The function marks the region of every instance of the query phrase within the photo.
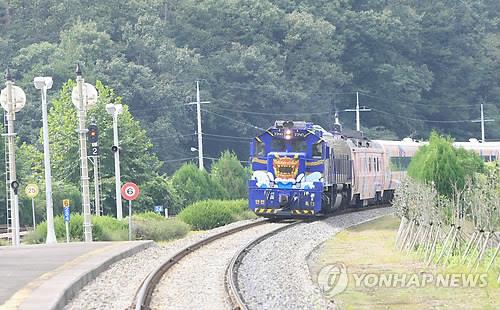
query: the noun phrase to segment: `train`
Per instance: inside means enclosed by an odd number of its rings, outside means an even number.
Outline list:
[[[400,141],[378,140],[369,140],[362,132],[342,129],[337,115],[332,130],[328,131],[319,125],[304,121],[295,121],[277,120],[274,125],[255,137],[250,144],[250,162],[253,173],[248,183],[249,208],[259,216],[273,218],[316,217],[324,215],[339,209],[351,207],[364,207],[375,204],[389,203],[393,197],[394,192],[405,176],[409,163],[420,147],[426,143],[407,138]],[[500,159],[500,142],[480,142],[472,138],[469,142],[455,142],[454,147],[462,147],[477,153],[486,161],[495,161]]]

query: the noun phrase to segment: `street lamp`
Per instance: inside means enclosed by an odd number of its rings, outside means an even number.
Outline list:
[[[7,202],[7,210],[9,210],[9,204],[11,207],[10,213],[12,228],[12,245],[17,246],[20,244],[20,236],[18,192],[19,184],[17,180],[15,157],[15,136],[14,127],[15,113],[20,111],[25,106],[26,98],[24,91],[19,87],[14,85],[9,69],[8,68],[5,75],[6,81],[6,88],[3,89],[0,94],[0,103],[7,113],[7,129],[8,147],[7,151],[8,167],[8,178],[10,186]],[[8,224],[9,219],[7,219]]]
[[[120,166],[119,148],[118,131],[118,115],[123,112],[123,108],[121,104],[110,104],[112,103],[106,105],[106,110],[113,118],[113,129],[114,143],[112,147],[112,151],[114,152],[115,168],[115,185],[116,201],[117,219],[121,220],[123,216],[122,215],[121,183]]]
[[[89,187],[88,166],[86,136],[87,132],[86,123],[86,112],[88,108],[96,104],[98,96],[97,91],[93,85],[84,82],[81,69],[79,64],[77,64],[76,71],[77,78],[76,80],[77,84],[72,91],[72,101],[77,110],[79,123],[77,131],[79,133],[80,155],[81,178],[82,190],[82,197],[83,213],[84,217],[83,221],[84,231],[84,238],[85,242],[92,242],[92,229],[90,207]]]
[[[43,130],[44,161],[46,196],[47,231],[46,244],[58,243],[55,235],[53,213],[52,189],[51,178],[51,168],[49,148],[48,116],[47,111],[47,90],[52,88],[53,82],[52,77],[34,77],[34,84],[35,88],[41,90],[42,106]]]

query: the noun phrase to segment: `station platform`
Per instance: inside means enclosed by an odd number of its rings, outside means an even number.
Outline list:
[[[43,244],[37,245],[24,245],[17,247],[0,247],[0,309],[62,309],[78,292],[84,286],[112,264],[119,260],[132,255],[152,245],[153,241],[133,241],[131,242],[99,242],[85,243],[79,242],[48,245]]]

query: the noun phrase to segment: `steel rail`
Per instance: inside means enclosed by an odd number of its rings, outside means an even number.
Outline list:
[[[383,208],[391,205],[389,204],[381,204],[360,208],[348,208],[337,210],[332,213],[322,217],[314,218],[309,218],[305,220],[300,220],[278,228],[255,239],[241,249],[232,259],[226,270],[225,279],[225,288],[230,300],[233,309],[238,310],[248,310],[242,295],[240,293],[238,283],[238,274],[239,268],[245,256],[257,245],[270,237],[279,233],[300,223],[303,223],[307,221],[312,221],[323,220],[331,217],[368,210]]]
[[[256,246],[263,241],[279,233],[296,225],[304,222],[303,220],[299,220],[273,230],[255,239],[241,249],[232,259],[226,270],[225,279],[225,288],[228,295],[230,299],[232,305],[232,309],[245,310],[249,310],[246,306],[243,298],[239,291],[238,280],[238,273],[241,263],[246,255]]]
[[[192,244],[176,253],[176,254],[168,259],[162,264],[150,273],[144,280],[136,293],[130,309],[143,310],[150,309],[150,306],[155,288],[165,273],[186,256],[202,247],[212,242],[227,236],[250,228],[269,223],[269,220],[261,220],[233,228],[211,236]]]

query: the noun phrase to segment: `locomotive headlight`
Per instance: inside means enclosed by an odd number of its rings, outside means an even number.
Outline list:
[[[313,199],[314,201],[315,194],[313,193],[312,192],[310,196],[312,201]]]
[[[292,137],[292,130],[290,129],[286,129],[285,132],[284,137],[286,140],[290,140]]]

